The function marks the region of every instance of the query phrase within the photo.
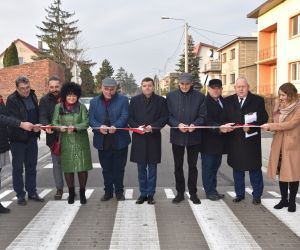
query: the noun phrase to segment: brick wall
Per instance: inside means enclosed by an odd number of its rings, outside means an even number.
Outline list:
[[[7,96],[13,92],[14,92],[16,88],[15,83],[16,78],[21,75],[27,76],[31,84],[31,88],[35,90],[39,99],[43,95],[48,92],[47,84],[48,80],[52,75],[56,75],[60,78],[63,83],[64,81],[64,67],[48,59],[44,59],[31,63],[8,67],[6,68],[0,69],[0,96],[1,94],[6,101]]]

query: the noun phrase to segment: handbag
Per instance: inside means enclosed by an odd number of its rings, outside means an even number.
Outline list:
[[[55,138],[54,142],[51,147],[51,151],[54,155],[59,156],[61,153],[61,149],[60,138],[60,134],[59,136]]]

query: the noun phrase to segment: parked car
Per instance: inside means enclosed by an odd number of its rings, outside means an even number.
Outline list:
[[[89,110],[90,102],[93,97],[83,97],[79,99],[79,102],[85,105],[87,109],[88,110]]]

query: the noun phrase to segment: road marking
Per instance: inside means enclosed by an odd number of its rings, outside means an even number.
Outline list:
[[[262,199],[262,204],[274,215],[292,231],[299,237],[300,237],[300,222],[299,224],[300,218],[300,211],[299,209],[294,212],[292,213],[287,211],[287,208],[280,209],[276,209],[272,208],[279,202],[279,199]],[[297,204],[298,208],[299,208],[299,204]]]
[[[51,189],[46,189],[42,191],[39,195],[42,199],[43,198],[53,190]]]
[[[14,249],[46,249],[57,249],[66,232],[70,226],[80,207],[80,203],[77,201],[71,205],[64,202],[53,201],[49,201],[31,221],[15,239],[7,248],[7,250]]]
[[[144,204],[137,205],[134,200],[124,200],[126,201],[118,202],[118,206],[112,235],[110,245],[110,249],[120,250],[127,249],[160,249],[159,241],[156,218],[155,210],[155,206]]]
[[[190,200],[188,201],[196,219],[207,242],[209,248],[214,250],[218,249],[231,249],[261,249],[260,247],[239,220],[233,213],[223,200],[215,201],[211,201],[207,199],[203,199],[200,204],[193,204]]]
[[[175,197],[175,196],[172,189],[166,188],[164,189],[167,199],[174,199]]]
[[[62,200],[66,200],[68,198],[69,194],[70,193],[63,193],[62,198]]]
[[[0,199],[4,198],[6,196],[12,192],[14,191],[12,190],[8,190],[4,191],[4,192],[0,194]]]
[[[236,193],[232,191],[228,191],[227,193],[229,193],[227,194],[233,198],[237,197],[236,196]]]
[[[272,191],[268,191],[269,194],[277,198],[281,198],[281,195],[276,192]]]
[[[86,199],[89,199],[91,195],[94,191],[94,189],[86,189],[85,193],[86,197]],[[69,195],[69,193],[64,192],[62,196],[62,200],[64,200],[68,199]]]
[[[2,201],[1,203],[4,207],[8,207],[12,202],[13,201]]]
[[[53,168],[53,164],[51,163],[50,163],[46,165],[45,164],[44,169],[52,169]],[[94,169],[95,168],[102,168],[100,164],[101,163],[92,163]]]
[[[125,199],[133,199],[133,189],[126,189],[125,192]]]
[[[245,191],[252,196],[252,194],[253,190],[251,188],[247,187],[246,187]]]

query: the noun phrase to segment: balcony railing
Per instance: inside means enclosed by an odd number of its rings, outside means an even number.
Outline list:
[[[206,72],[217,71],[221,71],[221,63],[218,61],[211,61],[204,65],[204,71]]]
[[[272,47],[265,48],[261,50],[259,50],[258,55],[259,61],[269,60],[272,59],[276,59],[277,55],[277,46],[270,46]]]

